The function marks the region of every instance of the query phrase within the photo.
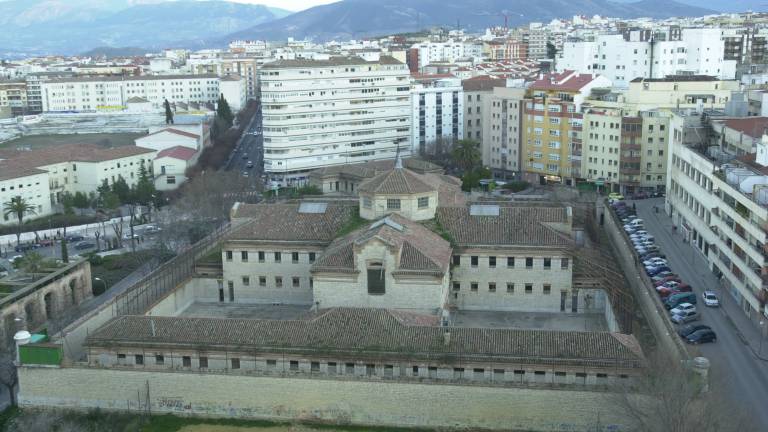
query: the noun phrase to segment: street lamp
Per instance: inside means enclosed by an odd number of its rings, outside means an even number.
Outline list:
[[[104,292],[108,291],[107,290],[107,282],[104,280],[98,277],[94,277],[94,280],[98,281],[103,283],[104,287]]]

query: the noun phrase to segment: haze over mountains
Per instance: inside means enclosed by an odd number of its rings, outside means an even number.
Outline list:
[[[509,26],[524,24],[531,21],[548,21],[554,18],[566,18],[576,14],[632,18],[644,16],[659,18],[674,16],[698,16],[724,10],[766,9],[766,4],[756,0],[710,0],[706,2],[695,0],[539,0],[535,1],[525,0],[347,0],[308,9],[292,14],[288,11],[256,4],[246,4],[217,0],[0,0],[0,55],[29,55],[50,53],[73,54],[85,52],[97,47],[138,47],[150,51],[171,47],[201,48],[226,46],[227,41],[240,38],[251,39],[282,40],[289,37],[323,40],[360,37],[412,31],[438,25],[459,26],[478,32],[485,27],[504,24],[503,14],[509,15]]]

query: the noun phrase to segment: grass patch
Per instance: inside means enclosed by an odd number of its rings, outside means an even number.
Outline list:
[[[336,237],[344,236],[369,223],[370,221],[362,218],[359,213],[359,208],[355,207],[354,212],[348,221],[336,232]]]
[[[103,257],[97,255],[93,255],[88,259],[91,263],[91,274],[93,279],[98,278],[106,282],[107,289],[123,279],[136,270],[154,254],[150,251],[139,251],[134,253],[132,252],[116,255],[110,255]],[[94,295],[100,295],[105,289],[103,282],[93,280],[93,284]]]
[[[184,426],[206,425],[227,426],[249,428],[254,428],[254,432],[261,428],[268,428],[285,427],[287,432],[291,426],[298,424],[306,425],[306,430],[311,431],[363,432],[407,432],[433,430],[435,429],[425,429],[365,426],[322,424],[287,422],[277,422],[265,420],[221,419],[210,419],[194,417],[181,417],[170,414],[163,415],[155,415],[151,417],[149,422],[142,428],[142,432],[175,432],[181,430]]]

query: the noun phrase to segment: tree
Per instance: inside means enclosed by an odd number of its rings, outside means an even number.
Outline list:
[[[64,232],[65,234],[61,241],[61,258],[63,263],[69,263],[69,259],[67,242],[66,235],[66,227]]]
[[[478,143],[471,140],[459,140],[456,144],[451,153],[452,158],[455,164],[465,172],[473,171],[480,167],[481,163],[481,156]]]
[[[750,413],[740,409],[731,401],[720,393],[723,386],[711,386],[709,391],[704,391],[702,377],[683,365],[657,355],[651,357],[644,373],[614,393],[615,408],[634,424],[632,431],[643,432],[733,432],[757,430],[754,426]]]
[[[30,252],[21,258],[18,262],[18,267],[26,273],[30,275],[34,278],[46,267],[46,261],[43,256],[36,252]]]
[[[151,213],[152,205],[156,204],[157,192],[155,185],[144,164],[140,164],[138,175],[138,180],[133,191],[133,201],[140,205],[148,207]]]
[[[119,176],[118,179],[113,182],[111,189],[114,194],[118,197],[121,204],[129,203],[130,199],[131,189],[128,185],[125,179],[121,176]]]
[[[174,115],[169,102],[166,98],[164,101],[165,115],[165,119],[166,125],[173,124],[174,124],[174,118],[173,120]]]
[[[233,125],[234,116],[228,103],[225,98],[223,94],[221,94],[217,102],[217,117],[221,119],[228,129],[230,127]]]
[[[35,206],[20,196],[18,196],[3,204],[3,212],[5,217],[15,216],[18,220],[17,241],[18,246],[20,243],[20,237],[22,230],[23,220],[26,215],[35,215],[36,213]]]
[[[90,201],[88,195],[82,192],[77,191],[74,195],[73,200],[73,206],[81,211],[86,209],[90,207]]]

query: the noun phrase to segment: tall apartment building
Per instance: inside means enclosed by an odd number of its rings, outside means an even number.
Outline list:
[[[157,76],[102,77],[83,77],[61,78],[41,82],[42,104],[43,111],[89,111],[103,109],[119,109],[125,106],[128,99],[137,97],[147,99],[155,109],[161,108],[166,99],[172,103],[182,102],[213,103],[220,97],[219,77],[212,75],[159,75]]]
[[[546,74],[529,86],[530,96],[526,96],[523,115],[522,143],[524,147],[522,158],[526,178],[537,183],[552,182],[563,182],[569,185],[574,184],[574,180],[582,177],[581,167],[582,157],[582,122],[581,105],[593,88],[610,87],[611,83],[606,77],[581,74],[572,71],[560,73]]]
[[[722,37],[724,44],[724,59],[736,61],[738,65],[749,66],[753,64],[764,64],[768,62],[768,29],[752,27],[746,27],[742,28],[731,28],[722,30]]]
[[[460,78],[440,78],[438,79],[422,79],[411,89],[412,117],[412,153],[417,154],[427,149],[429,145],[437,140],[455,141],[464,138],[464,96]]]
[[[482,123],[484,117],[483,114],[484,100],[492,93],[494,88],[506,86],[506,80],[486,75],[482,75],[473,78],[469,78],[462,81],[462,85],[464,93],[464,111],[465,126],[464,130],[466,138],[478,142],[482,142],[483,136],[482,137],[484,127]]]
[[[275,180],[289,184],[307,182],[309,171],[322,167],[383,159],[393,159],[398,151],[405,156],[411,153],[411,103],[409,73],[406,65],[388,56],[381,56],[378,61],[366,61],[358,57],[333,57],[328,60],[280,60],[263,65],[260,71],[261,95],[263,105],[264,161],[266,173]]]
[[[28,114],[27,89],[26,81],[0,81],[0,108],[5,107],[9,107],[11,116],[19,116]]]
[[[531,29],[523,33],[523,41],[526,45],[527,57],[533,60],[546,59],[547,57],[547,45],[549,42],[549,31],[542,29]]]
[[[521,135],[525,89],[519,88],[496,87],[485,99],[483,103],[483,130],[481,148],[483,165],[491,169],[496,177],[505,178],[514,178],[519,175],[521,168]]]
[[[448,40],[444,42],[424,42],[413,45],[412,48],[418,50],[418,67],[421,68],[431,63],[440,62],[447,62],[452,63],[463,58],[480,58],[482,55],[482,45],[478,43]]]
[[[234,56],[224,56],[221,60],[221,69],[218,75],[223,76],[235,74],[243,78],[245,82],[246,93],[247,99],[254,99],[258,97],[259,86],[258,77],[259,59],[254,57]]]
[[[641,191],[652,192],[664,189],[666,184],[666,171],[667,149],[670,132],[668,115],[658,111],[646,111],[630,113],[619,109],[587,108],[584,112],[582,137],[583,141],[582,173],[586,179],[605,186],[606,190],[630,194]]]
[[[628,31],[621,34],[599,34],[593,40],[564,43],[562,51],[557,61],[558,70],[575,70],[581,73],[598,73],[609,78],[618,86],[627,86],[629,82],[636,78],[663,78],[669,75],[705,75],[732,80],[735,76],[736,61],[724,59],[724,45],[719,28],[696,28],[663,32],[647,30],[638,30]]]
[[[727,292],[741,307],[744,313],[757,325],[768,315],[766,304],[768,297],[768,212],[768,139],[765,135],[753,153],[736,156],[725,146],[697,140],[696,145],[686,145],[684,140],[686,117],[701,114],[676,112],[672,119],[673,136],[672,140],[666,203],[667,210],[678,229],[694,249],[704,255],[715,274],[722,276],[721,281]]]

